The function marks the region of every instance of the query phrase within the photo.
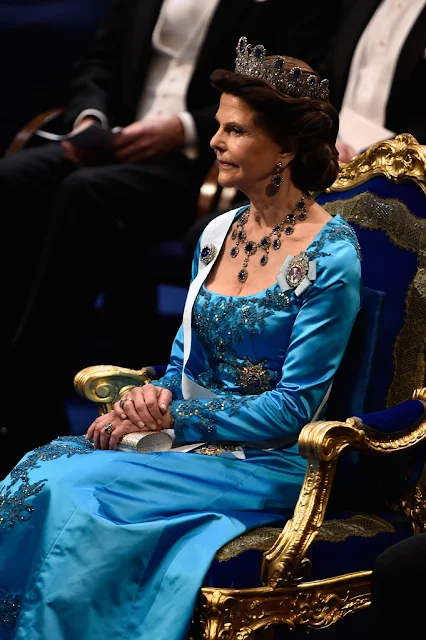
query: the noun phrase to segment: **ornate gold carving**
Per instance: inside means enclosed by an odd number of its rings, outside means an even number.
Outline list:
[[[365,431],[365,438],[364,445],[367,450],[378,452],[389,452],[405,450],[426,441],[426,419],[424,414],[420,420],[402,435],[383,433],[379,434],[377,431],[373,431],[358,418],[351,418],[359,427]],[[421,397],[426,390],[420,389],[414,392],[413,397],[418,399],[424,402]]]
[[[390,437],[387,438],[385,433],[382,440],[374,437],[370,437],[366,436],[366,445],[370,451],[385,452],[401,451],[421,443],[426,439],[426,421],[422,421],[414,430],[409,432],[409,433],[399,437]]]
[[[298,439],[299,449],[304,458],[328,461],[337,457],[343,449],[350,445],[359,448],[363,445],[364,437],[364,432],[353,418],[349,418],[345,422],[333,421],[320,421],[309,423],[303,427]]]
[[[379,142],[373,145],[346,164],[340,164],[340,172],[330,191],[343,191],[359,185],[376,175],[383,175],[395,182],[402,180],[410,179],[417,183],[426,194],[426,181],[425,177],[426,167],[426,148],[421,146],[411,134],[400,134],[393,139]]]
[[[421,420],[403,435],[399,435],[373,432],[357,418],[350,418],[345,422],[321,421],[308,424],[303,428],[299,438],[299,448],[303,456],[309,459],[308,467],[302,489],[292,517],[287,523],[270,550],[264,554],[262,569],[262,580],[273,588],[296,583],[306,576],[310,568],[310,562],[306,555],[309,547],[317,535],[323,521],[339,453],[349,444],[355,449],[381,453],[407,449],[426,441],[426,419]],[[424,395],[421,390],[417,395]]]
[[[310,561],[305,556],[310,545],[317,535],[323,520],[336,468],[338,455],[349,444],[362,446],[365,434],[352,422],[319,421],[305,425],[299,437],[299,450],[309,461],[303,485],[292,517],[286,524],[282,532],[270,550],[264,554],[262,566],[262,581],[275,588],[300,581],[310,571]]]
[[[415,534],[426,532],[426,492],[425,479],[422,479],[413,490],[408,497],[401,501],[401,503],[396,506],[396,510],[404,512],[411,523]]]
[[[426,387],[421,387],[414,390],[412,398],[415,399],[423,401],[425,404],[426,402]]]
[[[222,594],[221,590],[210,590],[208,594],[204,594],[204,589],[202,589],[201,596],[201,604],[197,607],[196,612],[199,616],[197,621],[201,627],[196,637],[199,637],[200,630],[204,639],[209,640],[211,639],[224,640],[229,637],[229,633],[233,623],[234,615],[233,611],[238,605],[238,601],[231,596]],[[197,619],[197,614],[194,619]]]
[[[127,392],[134,387],[148,382],[156,376],[155,370],[150,367],[143,368],[140,370],[135,370],[109,365],[98,365],[88,367],[79,371],[74,378],[74,387],[79,394],[98,405],[99,411],[102,414],[106,413],[112,409],[114,403]]]
[[[322,522],[336,467],[336,461],[327,462],[309,461],[305,478],[293,516],[287,523],[271,549],[264,554],[261,574],[263,582],[274,588],[287,584],[293,584],[307,577],[310,570],[310,562],[305,556],[310,545],[315,537]]]
[[[276,625],[285,625],[292,629],[299,627],[306,630],[323,629],[337,622],[345,616],[358,610],[368,607],[370,603],[370,570],[339,578],[327,579],[310,583],[302,583],[294,587],[271,589],[267,587],[239,590],[206,588],[202,589],[194,620],[194,629],[190,636],[194,639],[202,637],[206,640],[249,640],[256,631]],[[197,620],[201,628],[197,627]]]
[[[414,532],[419,533],[426,532],[426,463],[425,465],[420,478],[413,490],[396,506],[397,510],[401,510],[404,511],[413,526]],[[419,388],[414,391],[413,395],[413,399],[417,399],[426,404],[426,388]]]
[[[410,398],[414,387],[423,385],[425,373],[425,358],[424,353],[426,330],[426,220],[415,217],[404,203],[392,198],[386,199],[365,191],[349,199],[327,203],[325,207],[331,214],[340,213],[345,219],[358,225],[362,228],[373,230],[381,229],[397,247],[413,252],[417,257],[418,268],[413,280],[408,288],[405,303],[405,315],[402,327],[396,339],[394,347],[394,376],[388,391],[386,405],[393,406]]]

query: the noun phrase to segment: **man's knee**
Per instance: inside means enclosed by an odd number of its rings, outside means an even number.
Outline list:
[[[105,206],[105,199],[102,197],[103,193],[103,184],[98,175],[97,167],[84,167],[78,168],[65,178],[57,188],[53,202],[53,211],[55,216],[61,217],[61,212],[75,220],[80,219],[93,218],[100,207]]]
[[[3,189],[10,189],[20,185],[22,175],[29,170],[33,170],[36,164],[36,161],[33,154],[28,154],[27,150],[23,150],[18,152],[8,155],[0,159],[0,187]]]
[[[73,169],[69,162],[64,157],[64,153],[59,145],[47,145],[40,147],[25,149],[10,154],[0,159],[0,188],[4,191],[14,191],[26,195],[41,194],[45,193],[48,186],[50,191]]]
[[[375,561],[374,570],[374,574],[383,582],[399,580],[411,580],[416,578],[419,573],[422,574],[425,572],[426,560],[426,534],[422,534],[402,541],[390,547],[379,555]]]
[[[84,167],[82,168],[78,168],[63,180],[60,187],[61,191],[71,194],[74,193],[78,193],[83,194],[91,191],[92,187],[98,182],[97,177],[97,167]]]

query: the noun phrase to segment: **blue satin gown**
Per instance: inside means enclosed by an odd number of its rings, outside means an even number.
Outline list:
[[[244,297],[230,297],[212,293],[202,283],[193,305],[191,351],[185,370],[188,377],[216,394],[213,398],[182,399],[183,330],[179,331],[173,345],[170,364],[164,377],[155,383],[172,389],[176,437],[180,443],[206,442],[218,445],[214,455],[192,452],[139,453],[95,450],[83,437],[62,437],[27,454],[0,485],[0,639],[8,640],[180,640],[187,638],[197,594],[218,548],[253,527],[285,521],[285,514],[295,506],[307,465],[297,451],[297,437],[303,425],[312,419],[323,401],[342,356],[359,307],[360,269],[358,246],[353,231],[340,216],[335,216],[320,232],[301,257],[311,265],[309,286],[297,293],[298,274],[293,261],[286,277],[292,286],[278,283],[256,294]],[[238,457],[220,446],[225,442],[241,447]],[[203,247],[199,245],[194,261],[194,278],[198,270]]]

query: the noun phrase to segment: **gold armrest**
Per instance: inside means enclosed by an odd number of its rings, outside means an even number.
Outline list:
[[[101,415],[108,412],[112,409],[114,403],[118,401],[123,395],[136,386],[148,383],[152,380],[158,377],[155,371],[152,367],[145,367],[139,370],[135,370],[111,365],[97,365],[88,367],[79,371],[74,378],[74,386],[76,390],[80,395],[97,404]]]
[[[399,435],[374,432],[370,429],[358,418],[348,418],[345,422],[329,421],[320,421],[307,424],[302,430],[299,437],[299,449],[302,456],[308,459],[308,466],[303,485],[292,517],[287,523],[274,544],[263,556],[262,569],[262,579],[264,583],[273,588],[291,585],[299,582],[307,577],[311,564],[306,555],[323,522],[340,453],[349,445],[356,450],[384,455],[408,449],[426,440],[426,420],[422,419]],[[412,397],[426,403],[426,388],[415,390]]]

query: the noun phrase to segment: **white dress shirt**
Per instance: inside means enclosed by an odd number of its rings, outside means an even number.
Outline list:
[[[178,114],[183,124],[186,147],[196,146],[196,130],[192,116],[186,111],[185,100],[187,90],[198,54],[200,50],[207,30],[219,0],[164,0],[152,37],[153,56],[137,109],[135,120],[140,120],[151,117],[169,117]],[[78,124],[85,116],[92,115],[98,118],[104,126],[108,126],[106,115],[95,109],[88,109],[80,113],[74,124]]]
[[[399,55],[408,35],[425,5],[426,0],[382,0],[359,40],[352,59],[349,76],[340,113],[340,126],[339,137],[353,146],[358,151],[380,140],[391,138],[396,134],[384,127],[386,115],[386,108]]]

